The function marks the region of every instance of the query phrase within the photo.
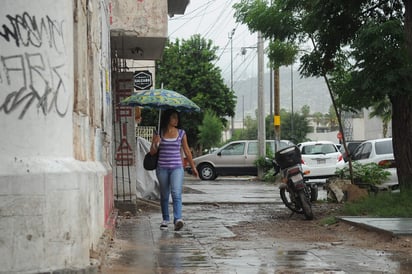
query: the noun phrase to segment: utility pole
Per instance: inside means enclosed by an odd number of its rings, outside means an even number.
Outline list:
[[[270,66],[270,116],[272,119],[272,121],[270,122],[274,123],[274,119],[273,110],[274,110],[273,105],[274,100],[273,97],[274,97],[273,78],[274,74],[272,66]],[[272,140],[272,132],[270,129],[269,135],[269,139]],[[270,5],[272,8],[272,0],[270,1]],[[275,152],[277,147],[275,140]],[[273,139],[276,140],[276,136],[275,134]],[[271,39],[270,42],[272,41]]]
[[[231,33],[229,33],[229,37],[231,45],[231,85],[231,91],[233,91],[233,36],[235,32],[235,29],[232,29]],[[235,116],[231,117],[231,138],[233,137],[234,131],[234,117]]]
[[[272,120],[272,124],[273,122],[273,90],[273,70],[271,66],[270,69],[270,87],[270,116]],[[272,140],[272,132],[270,129],[269,135],[269,139]]]
[[[264,43],[261,32],[258,32],[258,41],[257,45],[258,55],[258,112],[257,110],[258,116],[258,134],[259,156],[264,157],[266,152],[265,141],[266,137],[265,126],[265,121],[264,98]],[[259,168],[258,173],[258,178],[262,178],[264,173],[263,168]]]
[[[280,143],[280,87],[280,83],[279,68],[275,68],[274,71],[274,94],[275,92],[274,99],[274,121],[275,141],[276,139],[275,146],[276,144],[275,150],[277,151],[278,150],[278,146]]]
[[[294,97],[293,82],[293,64],[291,64],[291,138],[292,136],[291,140],[295,142],[294,133]]]

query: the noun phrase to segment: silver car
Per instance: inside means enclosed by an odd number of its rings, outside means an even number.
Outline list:
[[[255,163],[258,157],[259,151],[258,140],[240,140],[231,142],[211,153],[193,159],[198,170],[200,179],[205,180],[213,180],[220,176],[243,176],[248,175],[253,176],[257,176],[257,167]],[[275,150],[275,140],[268,140],[265,147],[273,153]],[[293,145],[293,143],[287,140],[281,140],[278,146],[278,150],[285,147]],[[190,167],[185,169],[190,173],[191,173]]]

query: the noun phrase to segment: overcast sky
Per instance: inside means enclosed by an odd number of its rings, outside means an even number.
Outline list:
[[[241,54],[241,47],[256,47],[257,43],[257,35],[250,32],[246,26],[236,23],[233,17],[234,9],[231,7],[240,0],[191,0],[184,15],[177,15],[169,19],[169,30],[168,28],[169,37],[172,41],[177,38],[182,39],[186,39],[195,34],[199,34],[204,38],[212,40],[215,46],[219,47],[217,54],[220,60],[216,63],[222,70],[222,75],[228,82],[231,74],[231,52],[233,56],[233,77],[234,81],[247,77],[256,76],[257,70],[257,58],[256,49],[248,49],[245,55]],[[234,28],[233,42],[231,44],[229,37]]]
[[[257,94],[257,33],[251,33],[246,26],[236,23],[233,17],[234,11],[232,6],[241,0],[191,0],[184,15],[177,15],[169,19],[168,29],[169,37],[172,41],[177,38],[182,39],[186,39],[195,34],[199,34],[204,38],[212,40],[215,46],[219,47],[217,54],[220,58],[216,65],[221,68],[223,77],[227,86],[230,87],[231,79],[231,51],[233,55],[233,86],[236,93],[244,87],[246,83],[242,80],[254,77],[255,82],[251,81],[247,84],[251,94]],[[320,97],[326,100],[329,98],[325,88],[324,95],[318,97],[317,105],[312,106],[313,110],[317,111],[326,112],[330,104],[327,102],[319,101]],[[299,83],[302,81],[296,72],[293,75],[296,87],[295,86],[296,95],[300,92],[299,88],[303,90],[309,88],[305,82]],[[281,80],[281,85],[284,85],[282,93],[290,93],[291,87],[289,74]],[[233,46],[231,47],[229,36],[233,29],[235,29],[233,37]],[[247,49],[244,55],[241,54],[241,47],[255,47]],[[267,65],[268,61],[265,53],[265,72],[268,72]],[[323,105],[327,109],[314,109],[319,105]],[[316,84],[317,89],[325,83]],[[296,70],[298,66],[296,63],[293,68]],[[254,112],[254,106],[251,106],[251,111]],[[242,104],[240,98],[237,105]],[[285,67],[288,71],[290,71],[290,67]],[[297,103],[296,108],[301,107]],[[290,106],[283,106],[287,109]],[[267,105],[266,110],[270,110]],[[289,99],[284,104],[290,101]]]

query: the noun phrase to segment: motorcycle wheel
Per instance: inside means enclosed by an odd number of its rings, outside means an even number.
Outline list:
[[[312,186],[308,187],[310,188],[310,201],[312,202],[317,201],[318,197],[318,187],[316,186]]]
[[[312,209],[310,203],[306,197],[304,191],[299,191],[298,195],[301,202],[303,213],[307,220],[312,220],[314,216],[313,215]]]
[[[303,214],[303,210],[291,199],[290,198],[290,193],[285,189],[287,188],[281,188],[280,191],[280,196],[282,201],[285,205],[285,206],[291,210],[296,213]]]

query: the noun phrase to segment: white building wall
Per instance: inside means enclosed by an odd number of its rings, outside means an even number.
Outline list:
[[[337,137],[338,131],[330,131],[332,132],[318,133],[310,133],[306,136],[309,140],[314,141],[329,141],[333,142],[337,144],[339,143],[339,139]]]
[[[111,156],[110,141],[111,123],[109,20],[106,0],[91,0],[88,7],[85,0],[65,1],[43,0],[36,1],[19,0],[6,0],[0,12],[0,115],[0,270],[6,273],[33,273],[65,269],[87,268],[90,264],[89,251],[95,248],[103,230],[108,207],[105,194],[106,179],[111,177],[110,162]],[[84,65],[83,71],[77,70]]]
[[[363,118],[355,118],[352,120],[353,132],[353,140],[361,140],[374,139],[388,137],[392,137],[392,130],[391,123],[389,123],[388,128],[387,136],[383,136],[383,124],[381,118],[377,117],[369,118],[369,111],[365,109],[364,112]]]
[[[365,109],[364,114],[362,118],[352,118],[350,122],[352,127],[352,137],[350,140],[346,139],[346,141],[355,140],[366,140],[371,139],[384,138],[383,133],[383,124],[381,118],[377,117],[369,118],[369,111]],[[339,141],[337,138],[337,131],[332,132],[322,133],[309,133],[306,137],[312,140],[327,140],[339,143]],[[388,132],[386,137],[392,137],[392,130],[391,123],[389,123],[388,128]]]

